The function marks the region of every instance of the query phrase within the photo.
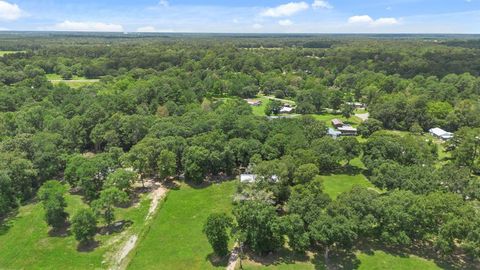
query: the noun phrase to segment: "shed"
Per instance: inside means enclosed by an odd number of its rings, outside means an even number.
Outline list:
[[[257,175],[253,174],[241,174],[240,177],[240,182],[243,183],[254,183],[256,181]]]
[[[445,141],[450,139],[453,138],[454,134],[450,132],[448,132],[442,129],[437,127],[438,128],[433,128],[429,130],[429,133],[434,136],[440,139],[445,140]]]
[[[337,129],[341,132],[342,136],[356,136],[357,134],[357,129],[349,125],[344,125],[340,127]]]
[[[337,128],[344,126],[344,124],[341,120],[337,119],[332,119],[334,120],[331,120],[332,125]]]
[[[327,130],[328,135],[335,139],[339,137],[339,135],[340,137],[342,133],[341,132],[336,130],[332,128],[328,128],[328,132]]]

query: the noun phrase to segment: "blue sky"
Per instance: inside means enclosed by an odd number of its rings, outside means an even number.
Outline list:
[[[0,0],[0,30],[77,31],[153,32],[204,32],[263,33],[480,33],[480,0],[305,0],[245,0],[241,1],[229,0],[205,0],[201,1],[185,0],[65,0]]]

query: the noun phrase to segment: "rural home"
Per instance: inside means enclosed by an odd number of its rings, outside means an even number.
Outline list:
[[[262,105],[262,101],[260,100],[246,99],[247,103],[251,106],[260,106]]]
[[[344,126],[344,124],[341,120],[337,119],[332,119],[334,120],[331,120],[332,125],[336,128],[338,128]]]
[[[433,128],[429,130],[429,133],[434,136],[445,141],[450,139],[453,138],[454,134],[450,132],[448,132],[440,128]]]
[[[344,125],[342,126],[337,128],[340,133],[341,131],[341,135],[344,136],[356,136],[357,134],[357,129],[349,125]]]

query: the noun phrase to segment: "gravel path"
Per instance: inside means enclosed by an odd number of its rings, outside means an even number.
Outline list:
[[[367,112],[368,113],[359,114],[355,114],[355,116],[359,118],[363,121],[365,121],[369,119],[369,113]]]
[[[235,268],[239,258],[239,252],[240,250],[237,244],[236,244],[233,249],[229,258],[228,264],[226,269],[229,270],[235,270]]]

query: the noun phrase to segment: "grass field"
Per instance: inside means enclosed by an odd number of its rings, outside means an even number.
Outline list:
[[[1,57],[8,54],[21,53],[26,51],[0,51],[0,57]]]
[[[368,181],[366,177],[362,174],[353,175],[339,174],[341,175],[336,175],[322,176],[325,192],[333,199],[334,199],[339,195],[344,192],[349,191],[355,186],[360,186],[373,189],[379,191],[373,185],[372,183]]]
[[[129,269],[225,269],[225,264],[214,266],[209,258],[213,251],[202,231],[204,223],[210,213],[219,212],[229,213],[232,207],[232,197],[235,191],[236,181],[214,184],[208,187],[199,189],[184,185],[178,190],[171,190],[167,198],[152,224],[150,230],[140,242],[137,248],[132,254],[133,258],[128,268]]]
[[[121,242],[128,233],[141,231],[143,221],[148,211],[150,200],[145,197],[141,201],[139,206],[126,209],[116,209],[116,220],[130,220],[133,224],[122,234],[116,233],[109,235],[101,235],[97,234],[96,239],[99,243],[98,247],[90,251],[77,251],[77,242],[69,232],[64,236],[49,236],[49,229],[43,219],[44,215],[43,208],[39,202],[20,207],[18,214],[0,226],[0,269],[105,269],[108,259],[104,256],[111,254],[119,248]],[[68,205],[67,211],[71,216],[80,209],[86,207],[80,196],[74,195],[66,195]]]
[[[371,270],[409,270],[413,269],[430,270],[435,270],[442,269],[434,262],[414,255],[404,256],[399,256],[391,254],[379,250],[375,250],[368,253],[357,252],[351,262],[340,262],[336,261],[336,258],[331,258],[331,264],[337,265],[338,269],[348,269]],[[246,270],[258,270],[262,269],[279,270],[322,270],[326,268],[323,262],[317,257],[310,255],[310,259],[299,261],[291,261],[276,263],[272,263],[268,265],[263,265],[257,262],[249,261],[243,261],[243,267]]]
[[[84,77],[74,76],[73,76],[71,80],[64,80],[60,75],[56,74],[47,74],[46,76],[49,81],[56,85],[61,84],[59,83],[64,83],[73,88],[79,88],[83,86],[99,82],[99,80],[97,79],[88,79]]]

